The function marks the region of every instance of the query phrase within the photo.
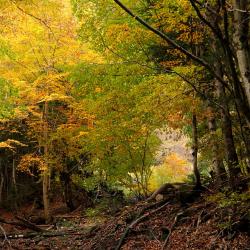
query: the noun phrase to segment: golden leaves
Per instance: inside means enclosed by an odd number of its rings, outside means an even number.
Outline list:
[[[152,172],[152,175],[150,179],[150,190],[154,191],[156,189],[166,182],[180,182],[184,181],[187,177],[188,173],[189,175],[191,171],[190,163],[183,159],[178,155],[176,153],[172,153],[166,157],[164,162],[160,165],[158,166],[154,166],[151,168]]]
[[[8,149],[12,151],[15,151],[16,147],[19,146],[23,147],[27,146],[26,144],[19,142],[21,141],[10,139],[7,140],[3,142],[0,142],[0,148],[4,149]]]
[[[21,172],[24,172],[28,174],[33,176],[37,170],[40,171],[42,171],[46,169],[46,165],[43,159],[40,157],[33,154],[27,154],[23,156],[22,156],[21,160],[18,166],[17,165],[17,170]]]
[[[51,102],[56,101],[69,102],[73,100],[73,98],[69,96],[64,95],[56,93],[52,93],[54,94],[44,96],[43,99],[36,103],[40,104],[38,103]]]

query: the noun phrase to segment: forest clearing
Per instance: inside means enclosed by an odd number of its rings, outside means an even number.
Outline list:
[[[250,0],[18,0],[0,0],[0,229],[0,249],[82,249],[86,250],[125,249],[168,250],[199,249],[250,250],[250,28]]]

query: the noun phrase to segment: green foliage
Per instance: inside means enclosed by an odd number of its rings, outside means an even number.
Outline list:
[[[98,217],[99,214],[100,216],[100,210],[96,208],[87,208],[85,211],[85,213],[86,217],[90,218],[94,218]]]
[[[243,206],[249,204],[250,198],[250,191],[242,193],[232,192],[220,192],[214,195],[209,196],[208,199],[208,200],[212,202],[216,202],[219,206],[219,207],[223,208],[237,206]]]
[[[18,93],[17,88],[15,88],[11,82],[3,78],[0,78],[0,90],[1,88],[0,95],[0,119],[7,118],[8,118],[14,114],[15,106],[16,108],[15,101],[18,96]]]
[[[3,59],[7,57],[7,58],[14,59],[15,59],[15,55],[12,49],[11,48],[10,44],[2,38],[0,36],[0,58],[4,58]]]
[[[96,221],[96,218],[100,217],[100,218],[104,216],[102,215],[112,214],[116,213],[118,209],[122,207],[123,203],[123,202],[119,197],[113,196],[115,197],[103,197],[99,200],[95,202],[95,207],[93,208],[87,208],[85,212],[85,215],[90,218],[94,218]]]
[[[97,174],[87,178],[83,178],[79,175],[74,174],[72,177],[72,180],[75,185],[88,191],[91,191],[97,188],[100,182],[101,182],[104,180]],[[84,171],[89,168],[87,167],[86,168],[85,166]]]

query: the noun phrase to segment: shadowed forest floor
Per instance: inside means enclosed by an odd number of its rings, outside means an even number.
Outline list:
[[[53,221],[52,225],[38,225],[44,232],[32,232],[24,228],[3,224],[3,228],[8,236],[8,240],[2,236],[2,249],[82,249],[87,250],[120,249],[129,250],[140,249],[151,250],[170,249],[174,250],[193,249],[226,249],[231,250],[235,249],[244,250],[250,249],[249,221],[246,220],[244,216],[249,212],[249,208],[232,207],[228,208],[219,208],[215,203],[206,201],[205,194],[191,204],[182,204],[177,201],[163,200],[156,202],[139,202],[136,204],[123,207],[113,215],[105,213],[93,218],[84,216],[80,208],[72,213],[64,213],[64,209],[60,203],[54,204]],[[17,219],[10,213],[1,211],[2,217],[9,221]],[[25,208],[18,213],[24,214],[29,208]],[[37,215],[43,211],[36,210]],[[21,237],[16,240],[10,237]]]

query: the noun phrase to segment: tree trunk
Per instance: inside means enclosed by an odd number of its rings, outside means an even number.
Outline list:
[[[227,99],[224,86],[218,81],[216,81],[216,83],[217,91],[221,106],[222,106],[221,112],[222,126],[222,130],[224,139],[225,151],[227,160],[229,176],[230,176],[231,184],[233,184],[233,179],[234,179],[239,175],[240,171],[238,160],[238,157],[236,152],[235,145],[233,137],[232,126],[231,118],[228,107]]]
[[[197,120],[196,115],[197,114],[193,113],[192,120],[192,131],[193,143],[192,147],[193,153],[192,151],[193,161],[193,171],[195,178],[195,187],[196,189],[200,189],[201,187],[200,173],[198,169],[198,139],[197,124]]]
[[[216,123],[213,111],[211,107],[208,107],[210,114],[208,121],[208,125],[211,136],[212,149],[213,159],[212,157],[213,165],[213,170],[215,173],[215,181],[218,186],[219,186],[222,184],[226,177],[226,174],[223,162],[221,155],[219,151],[218,139],[216,135]]]
[[[49,102],[45,101],[44,108],[44,124],[45,122],[44,129],[44,155],[45,163],[43,175],[43,196],[44,210],[44,214],[46,222],[48,222],[50,221],[49,202],[49,182],[50,174],[48,158],[48,116],[48,103]]]
[[[67,171],[69,170],[65,170],[60,173],[60,180],[63,185],[64,193],[65,202],[67,206],[70,210],[71,211],[73,211],[75,208],[73,201],[72,185],[71,176],[71,174]]]
[[[17,192],[16,177],[16,170],[15,163],[14,154],[13,152],[12,167],[12,190],[13,188],[14,197],[13,204],[15,209],[17,209]]]
[[[249,35],[249,21],[250,1],[248,0],[233,0],[232,3],[233,3],[234,17],[234,46],[236,53],[241,79],[243,83],[243,87],[245,92],[246,98],[247,96],[248,105],[250,108],[250,60]]]
[[[4,176],[1,170],[0,176],[1,180],[0,181],[0,206],[2,204],[3,200],[3,194],[4,180]]]

